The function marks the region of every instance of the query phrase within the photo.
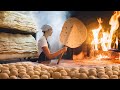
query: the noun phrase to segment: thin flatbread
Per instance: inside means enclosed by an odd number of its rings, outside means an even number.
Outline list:
[[[70,19],[66,20],[62,28],[62,30],[60,34],[60,39],[61,43],[71,48],[75,48],[78,47],[86,40],[87,36],[87,28],[85,26],[79,19],[75,18],[68,18]]]

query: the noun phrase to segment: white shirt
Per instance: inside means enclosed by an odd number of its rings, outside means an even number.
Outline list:
[[[47,46],[48,48],[48,46],[45,36],[42,36],[38,41],[38,54],[40,55],[41,54],[43,50],[42,47]]]

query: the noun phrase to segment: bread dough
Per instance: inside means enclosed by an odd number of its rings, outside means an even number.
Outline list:
[[[61,76],[61,79],[71,79],[71,77],[69,76]]]
[[[19,79],[15,76],[13,75],[8,78],[10,79]]]
[[[10,64],[9,69],[16,68],[16,66],[15,65],[11,65]]]
[[[64,70],[64,67],[60,66],[58,66],[56,70],[58,73],[60,70]]]
[[[64,70],[68,73],[71,71],[70,68],[65,68]]]
[[[115,71],[119,72],[119,70],[120,69],[116,68],[112,70]]]
[[[80,78],[80,73],[75,73],[75,76],[73,77]]]
[[[14,76],[12,75],[17,76],[18,76],[18,71],[16,70],[11,70],[10,72],[10,76]]]
[[[116,71],[113,71],[113,75],[118,75],[120,74]]]
[[[22,77],[23,75],[27,75],[26,72],[21,72],[17,74],[19,75],[17,76]]]
[[[34,71],[29,71],[26,73],[30,76],[33,76],[34,75]]]
[[[43,75],[39,78],[42,79],[49,79],[48,75]]]
[[[87,78],[89,79],[96,79],[96,77],[92,75]]]
[[[4,70],[9,70],[9,68],[4,66],[2,67],[1,68],[2,72]]]
[[[36,71],[41,72],[41,69],[37,69],[33,70]]]
[[[118,76],[116,75],[112,75],[111,74],[110,79],[118,79]]]
[[[80,73],[80,79],[88,79],[88,75],[87,77],[86,73]]]
[[[114,74],[113,73],[112,71],[111,71],[107,71],[106,73],[109,77]]]
[[[32,74],[31,79],[39,79],[41,78],[37,75],[33,75]]]
[[[48,73],[48,71],[44,70],[45,71],[42,71],[41,70],[40,75],[44,75]]]
[[[16,68],[11,68],[10,71],[15,70],[18,72],[18,69]]]
[[[26,72],[26,69],[18,69],[19,74],[21,72]]]
[[[20,78],[25,79],[29,79],[32,78],[28,75],[24,75]]]
[[[101,80],[103,78],[109,79],[109,76],[107,75],[102,75],[100,76]]]
[[[8,70],[3,70],[2,73],[8,73],[6,74],[10,75],[10,71]]]
[[[97,69],[97,72],[105,72],[105,69]]]
[[[4,67],[9,67],[9,64],[3,64]]]
[[[65,70],[61,70],[60,72],[62,76],[67,76],[67,72]]]
[[[105,72],[112,71],[112,69],[110,68],[105,68]]]
[[[88,72],[89,73],[87,69],[83,70],[80,70],[80,73],[86,73],[88,76]]]
[[[70,69],[72,71],[79,70],[79,68],[73,67]]]
[[[69,72],[68,74],[71,78],[76,76],[74,75],[77,74],[73,71]]]
[[[0,73],[0,79],[9,79],[9,75],[6,73]]]
[[[34,71],[35,76],[36,75],[40,75],[40,72],[38,71]]]
[[[96,70],[89,70],[89,75],[88,73],[89,76],[94,75],[92,76],[97,76],[97,74]]]
[[[105,72],[98,72],[97,75],[99,78],[103,75],[105,75]]]
[[[61,73],[59,72],[53,72],[52,74],[52,78],[56,79],[60,79],[61,77]]]
[[[112,69],[119,69],[119,67],[117,66],[112,66]]]

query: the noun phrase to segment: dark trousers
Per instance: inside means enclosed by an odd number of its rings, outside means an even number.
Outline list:
[[[49,60],[44,53],[43,51],[39,56],[38,62],[40,62],[40,63],[44,61],[49,61]]]

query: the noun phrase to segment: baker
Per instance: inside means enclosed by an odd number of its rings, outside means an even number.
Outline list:
[[[47,25],[43,25],[41,28],[43,33],[43,35],[38,41],[38,50],[39,58],[38,62],[49,61],[52,59],[56,58],[58,56],[67,51],[67,47],[63,47],[63,48],[53,53],[50,52],[49,48],[50,46],[48,42],[47,38],[52,35],[53,31],[51,26],[46,24]]]

